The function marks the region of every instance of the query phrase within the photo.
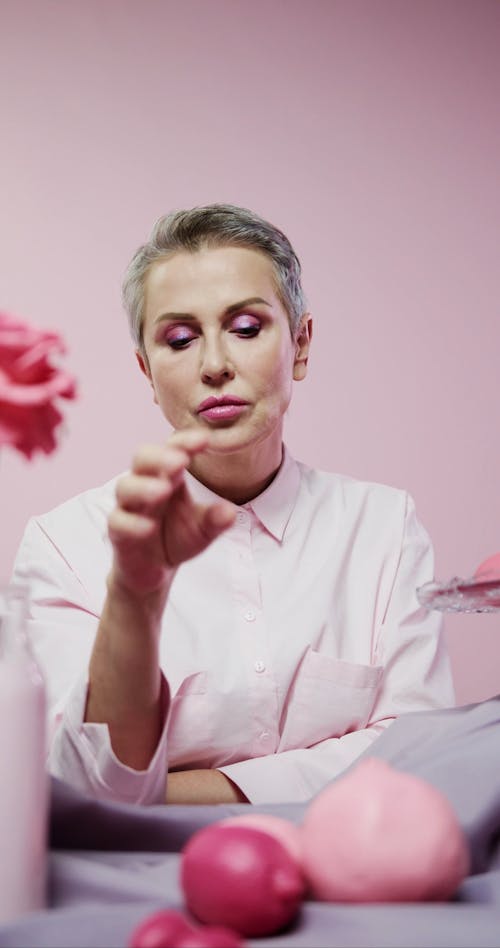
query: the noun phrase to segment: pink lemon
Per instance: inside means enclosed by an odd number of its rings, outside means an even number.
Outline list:
[[[162,910],[149,915],[133,930],[128,943],[128,948],[168,948],[177,946],[182,937],[193,933],[193,926],[182,913],[174,910]]]
[[[173,948],[245,948],[245,944],[237,933],[229,929],[220,927],[210,926],[201,926],[181,937]]]
[[[268,814],[249,813],[241,816],[224,818],[218,825],[248,826],[262,831],[268,833],[279,841],[289,853],[292,858],[300,865],[302,856],[301,851],[301,833],[298,827],[286,819]]]
[[[192,836],[182,851],[181,864],[181,883],[189,910],[201,921],[208,924],[227,926],[243,935],[256,936],[272,934],[288,925],[298,912],[304,892],[304,883],[301,871],[286,849],[274,838],[266,832],[245,826],[225,826],[218,823],[200,830]]]
[[[318,900],[338,902],[392,902],[448,899],[468,873],[469,855],[465,838],[450,804],[443,794],[424,780],[398,771],[380,759],[370,758],[361,762],[345,776],[323,790],[309,805],[302,825],[303,845],[303,866],[313,894]]]
[[[474,578],[486,580],[490,578],[494,579],[498,577],[500,580],[500,553],[496,553],[487,558],[479,565],[474,574]]]
[[[221,927],[195,926],[180,912],[173,910],[162,910],[147,916],[133,931],[128,944],[129,948],[245,948],[245,944],[236,932]]]

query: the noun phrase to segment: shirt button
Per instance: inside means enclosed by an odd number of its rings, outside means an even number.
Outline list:
[[[249,609],[244,613],[244,617],[246,621],[251,622],[255,620],[256,616],[255,612]]]
[[[270,737],[270,733],[266,731],[260,735],[260,740],[264,742],[266,742],[268,741]]]
[[[236,518],[238,522],[243,523],[247,522],[247,514],[242,511],[238,511]]]
[[[261,673],[264,672],[266,667],[264,662],[259,660],[254,663],[254,668],[257,673]]]

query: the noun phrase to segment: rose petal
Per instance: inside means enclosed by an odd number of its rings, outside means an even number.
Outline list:
[[[9,314],[0,313],[0,444],[7,444],[14,447],[29,459],[37,451],[50,454],[56,447],[55,432],[64,417],[54,403],[59,398],[71,399],[76,397],[77,390],[75,378],[51,362],[52,357],[65,352],[65,346],[62,338],[57,332],[41,330]]]

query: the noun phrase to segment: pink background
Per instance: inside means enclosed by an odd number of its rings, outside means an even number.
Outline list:
[[[81,400],[66,408],[66,430],[58,453],[29,464],[10,451],[1,452],[2,542],[0,573],[7,574],[26,519],[125,468],[138,442],[165,437],[165,426],[136,367],[120,302],[120,283],[125,264],[158,215],[174,208],[222,200],[249,206],[285,229],[303,262],[305,288],[316,320],[309,379],[297,387],[287,423],[287,442],[296,455],[314,465],[410,489],[436,548],[436,577],[468,576],[484,557],[500,549],[499,439],[500,3],[486,0],[128,0],[0,0],[1,195],[0,242],[0,306],[65,335],[70,351],[65,363],[80,378]],[[500,692],[500,615],[455,616],[445,620],[460,704]]]

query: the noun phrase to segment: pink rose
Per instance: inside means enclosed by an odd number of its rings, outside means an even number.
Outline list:
[[[51,356],[65,352],[65,347],[61,338],[57,333],[40,330],[18,319],[0,312],[0,445],[9,444],[24,454],[28,459],[38,450],[48,454],[55,450],[56,444],[55,431],[63,417],[55,403],[59,397],[73,399],[76,394],[76,384],[74,378],[51,363]]]

